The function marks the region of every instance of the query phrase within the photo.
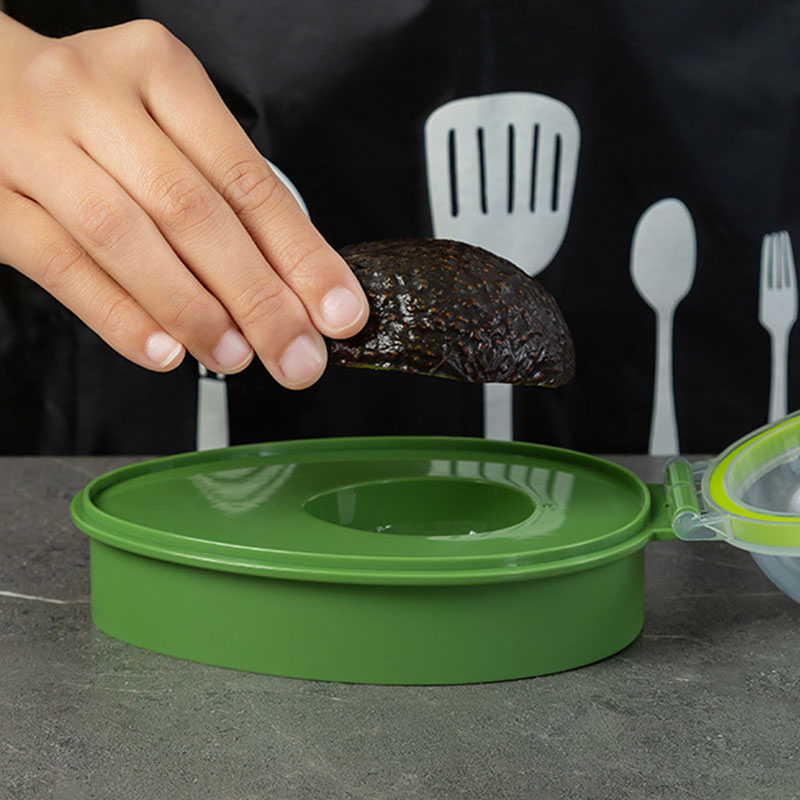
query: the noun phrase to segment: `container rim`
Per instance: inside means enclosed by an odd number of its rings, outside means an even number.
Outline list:
[[[654,536],[650,526],[652,499],[647,485],[626,468],[601,458],[563,448],[519,442],[502,442],[469,437],[391,436],[383,437],[335,437],[242,445],[218,450],[185,453],[148,460],[121,467],[94,478],[72,501],[71,512],[75,525],[94,540],[142,556],[209,570],[304,581],[388,585],[461,585],[515,581],[559,575],[593,568],[626,556],[646,546]],[[234,460],[282,458],[302,450],[324,457],[345,451],[349,454],[381,448],[407,453],[419,448],[446,449],[455,453],[478,450],[490,454],[506,454],[524,458],[557,461],[567,469],[585,469],[635,494],[639,510],[624,524],[583,547],[559,547],[531,552],[523,548],[498,554],[452,556],[445,558],[378,556],[347,553],[320,553],[259,548],[190,537],[117,517],[105,511],[97,501],[105,490],[136,478]],[[338,527],[316,520],[321,532]]]

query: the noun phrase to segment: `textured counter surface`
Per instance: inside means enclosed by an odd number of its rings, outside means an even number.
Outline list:
[[[800,798],[800,608],[765,579],[747,554],[720,543],[655,542],[646,549],[646,623],[641,637],[620,654],[594,665],[558,675],[487,685],[438,687],[384,687],[320,683],[233,672],[149,653],[111,639],[93,627],[90,619],[88,541],[69,521],[68,500],[92,477],[132,459],[112,458],[0,458],[0,798],[140,798],[289,799],[518,798],[536,800],[687,798],[743,800]],[[647,480],[659,480],[661,461],[642,457],[617,459]]]

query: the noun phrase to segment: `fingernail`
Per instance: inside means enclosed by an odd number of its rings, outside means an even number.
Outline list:
[[[183,349],[182,345],[170,335],[164,332],[157,332],[148,337],[145,346],[145,352],[148,358],[158,367],[163,368],[171,364],[181,353]]]
[[[324,364],[324,359],[314,341],[308,335],[300,335],[286,349],[279,362],[279,366],[287,382],[292,385],[299,385],[314,380],[319,374]]]
[[[333,330],[339,330],[347,327],[355,322],[363,312],[363,302],[351,289],[341,286],[329,291],[322,300],[321,311],[324,321]]]
[[[213,358],[223,371],[234,371],[244,365],[252,356],[252,349],[249,344],[239,332],[230,328],[221,338],[212,354]]]

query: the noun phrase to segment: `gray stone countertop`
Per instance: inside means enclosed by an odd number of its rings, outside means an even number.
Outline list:
[[[93,627],[90,616],[88,541],[69,521],[69,499],[94,476],[135,458],[0,458],[0,798],[136,798],[293,799],[516,798],[550,800],[681,798],[745,800],[800,798],[800,607],[781,593],[762,575],[748,554],[721,543],[654,542],[646,550],[646,623],[640,638],[622,652],[600,663],[555,675],[492,684],[436,687],[397,687],[322,683],[235,672],[149,653],[110,638]],[[618,460],[648,481],[659,480],[663,460],[629,456]]]

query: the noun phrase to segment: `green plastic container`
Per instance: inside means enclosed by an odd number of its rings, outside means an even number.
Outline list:
[[[116,638],[154,651],[206,663],[269,674],[336,681],[399,684],[441,684],[492,681],[551,673],[598,661],[635,640],[643,624],[643,549],[652,539],[673,537],[664,487],[646,485],[629,471],[597,458],[557,448],[471,439],[399,437],[307,440],[185,454],[124,467],[93,480],[73,501],[73,519],[91,538],[92,614],[98,627]]]
[[[646,485],[632,473],[605,460],[558,448],[475,439],[402,437],[304,440],[185,454],[124,467],[93,480],[72,502],[73,521],[91,537],[92,613],[97,625],[112,636],[154,651],[206,663],[270,674],[334,681],[400,684],[447,684],[521,678],[578,667],[614,654],[636,638],[643,624],[644,548],[653,538],[719,539],[752,552],[761,569],[789,595],[800,600],[800,415],[794,415],[738,441],[712,462],[693,464],[677,458],[667,465],[664,485]]]

